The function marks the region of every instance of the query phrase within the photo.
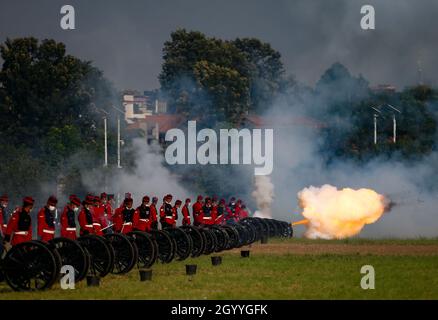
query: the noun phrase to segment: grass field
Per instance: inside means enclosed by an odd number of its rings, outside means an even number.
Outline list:
[[[137,269],[124,276],[110,275],[101,280],[101,286],[97,288],[88,288],[85,282],[78,283],[75,290],[63,290],[57,285],[46,292],[19,293],[11,291],[5,283],[0,284],[0,299],[166,299],[438,299],[438,239],[398,240],[369,240],[359,239],[331,241],[295,239],[288,240],[276,240],[264,245],[258,244],[251,246],[251,258],[241,258],[239,249],[220,254],[223,258],[223,264],[215,267],[211,265],[210,257],[206,256],[181,262],[173,262],[167,265],[157,264],[153,267],[153,281],[140,283]],[[376,290],[363,290],[360,286],[361,277],[360,270],[363,265],[371,265],[375,268],[376,278]],[[198,273],[192,279],[185,275],[185,264],[198,264]]]

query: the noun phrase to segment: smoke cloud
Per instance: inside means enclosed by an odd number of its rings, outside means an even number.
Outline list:
[[[258,210],[254,212],[254,217],[268,218],[272,218],[271,206],[274,196],[274,185],[272,184],[270,176],[255,176],[254,184],[255,188],[251,195],[255,199]]]
[[[160,202],[165,195],[170,193],[174,196],[174,200],[178,199],[183,200],[191,195],[189,191],[184,187],[180,181],[179,177],[171,173],[163,164],[164,159],[160,147],[154,144],[148,145],[144,139],[138,138],[133,140],[131,148],[133,153],[134,161],[134,167],[127,169],[121,169],[114,171],[107,179],[106,186],[96,185],[96,176],[90,172],[83,175],[83,182],[89,190],[94,190],[98,192],[104,189],[116,194],[120,194],[121,200],[127,192],[131,193],[135,203],[140,203],[143,196],[147,195],[151,197],[157,196]]]
[[[303,210],[302,214],[308,221],[305,237],[313,239],[317,238],[330,239],[334,238],[339,239],[350,237],[359,233],[366,224],[370,224],[376,222],[382,215],[387,207],[388,202],[385,197],[369,189],[362,189],[356,190],[348,188],[340,189],[330,185],[325,185],[320,188],[312,186],[304,189],[298,193],[299,205]]]

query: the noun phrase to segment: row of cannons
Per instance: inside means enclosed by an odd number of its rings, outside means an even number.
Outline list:
[[[183,260],[220,252],[249,245],[258,241],[266,242],[270,237],[292,237],[293,231],[289,223],[272,219],[246,218],[235,224],[205,227],[184,226],[162,230],[156,230],[149,233],[136,231],[126,235],[115,233],[107,234],[102,237],[94,235],[87,235],[74,240],[63,238],[56,238],[47,243],[39,241],[32,241],[18,244],[6,252],[5,248],[0,248],[1,253],[0,268],[0,281],[5,281],[15,291],[25,291],[44,290],[49,288],[60,279],[62,266],[72,266],[74,270],[74,278],[76,283],[88,277],[98,279],[102,278],[109,274],[126,274],[136,267],[142,270],[150,269],[156,262],[169,263],[173,260]]]

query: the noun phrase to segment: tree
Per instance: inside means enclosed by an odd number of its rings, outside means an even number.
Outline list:
[[[248,94],[248,79],[235,70],[230,68],[224,67],[205,61],[200,61],[195,65],[194,70],[195,77],[197,81],[198,86],[202,88],[210,98],[204,103],[208,104],[207,110],[214,110],[214,112],[207,113],[207,123],[228,121],[232,123],[239,123],[247,110]]]
[[[43,40],[40,45],[36,38],[21,38],[13,40],[7,39],[5,43],[0,46],[1,54],[4,61],[0,76],[0,81],[2,88],[2,102],[0,108],[0,130],[9,141],[18,142],[35,150],[40,144],[41,139],[46,136],[48,130],[53,127],[62,127],[66,125],[74,125],[79,128],[83,142],[92,142],[97,137],[94,128],[98,114],[97,108],[108,108],[108,103],[96,105],[102,95],[102,86],[98,83],[103,81],[101,72],[91,66],[90,62],[84,62],[72,56],[66,54],[65,45],[51,40]],[[107,96],[106,100],[111,99],[111,96]]]
[[[214,121],[227,121],[233,125],[239,126],[243,116],[249,112],[259,112],[270,105],[282,86],[284,72],[280,54],[268,44],[256,39],[237,39],[233,41],[225,41],[214,38],[209,38],[199,32],[188,32],[182,28],[171,34],[171,40],[166,42],[163,51],[164,63],[159,77],[162,88],[168,95],[171,108],[174,112],[181,113],[187,116],[195,116],[201,121],[210,122],[210,115],[219,116]]]
[[[257,112],[262,112],[269,108],[275,98],[280,92],[284,83],[288,79],[284,79],[284,67],[281,58],[281,54],[273,49],[269,43],[262,43],[259,39],[251,38],[247,38],[239,39],[233,40],[233,44],[245,55],[249,70],[251,106],[251,109]]]
[[[201,110],[204,114],[216,112],[213,110],[205,110],[206,105],[211,105],[208,100],[210,99],[209,95],[216,91],[203,86],[206,82],[206,70],[201,67],[200,63],[203,61],[203,67],[207,61],[211,67],[209,70],[210,77],[214,71],[225,70],[219,68],[228,68],[240,74],[237,78],[246,81],[244,56],[233,46],[229,43],[213,38],[208,38],[203,34],[199,32],[188,32],[183,29],[179,29],[171,34],[171,41],[166,41],[163,51],[164,62],[162,66],[162,71],[159,77],[162,89],[168,95],[171,108],[176,112],[191,116],[195,115],[199,116]],[[247,91],[247,87],[242,84],[238,87],[242,88],[243,92]],[[196,77],[200,76],[205,76],[201,79]]]
[[[24,184],[36,186],[46,182],[55,183],[60,173],[66,174],[79,168],[76,162],[73,170],[68,159],[76,153],[83,152],[95,159],[94,165],[102,165],[96,159],[97,153],[101,151],[100,141],[103,141],[103,134],[100,123],[102,118],[100,110],[110,108],[115,96],[114,91],[101,72],[86,61],[82,61],[66,53],[65,45],[52,40],[44,40],[40,42],[34,38],[20,38],[12,40],[8,39],[0,47],[1,56],[4,62],[0,74],[0,142],[0,147],[4,150],[8,149],[10,155],[21,156],[13,165],[2,167],[2,176],[23,186],[10,186],[3,180],[0,186],[10,192],[26,190]],[[21,179],[24,172],[29,173],[30,168],[38,174],[30,173],[27,180]]]

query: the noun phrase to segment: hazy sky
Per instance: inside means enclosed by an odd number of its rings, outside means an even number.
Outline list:
[[[0,42],[8,37],[33,36],[40,38],[52,38],[66,43],[68,52],[81,58],[93,61],[119,89],[153,89],[159,86],[157,78],[160,71],[162,47],[172,31],[180,27],[203,32],[210,36],[228,39],[239,37],[256,37],[268,42],[281,53],[287,72],[296,76],[299,81],[312,85],[317,81],[324,70],[337,61],[346,65],[354,75],[361,73],[372,83],[393,83],[399,88],[418,82],[417,61],[421,59],[424,71],[423,76],[426,82],[438,84],[438,65],[434,60],[438,55],[438,0],[284,0],[271,1],[267,0],[172,0],[149,1],[131,0],[127,1],[103,0],[35,0],[0,0]],[[76,10],[76,30],[66,32],[60,28],[60,7],[65,4],[72,4]],[[360,7],[366,4],[373,4],[376,10],[376,30],[365,31],[360,28]]]

